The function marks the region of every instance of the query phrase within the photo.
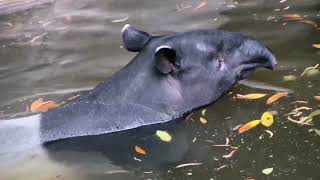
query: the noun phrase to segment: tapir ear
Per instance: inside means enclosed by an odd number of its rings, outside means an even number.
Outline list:
[[[156,67],[161,73],[166,74],[170,73],[173,69],[176,69],[180,68],[181,64],[177,57],[176,51],[173,48],[169,46],[160,46],[156,49],[155,54]]]
[[[148,33],[138,30],[134,28],[128,24],[127,24],[123,27],[122,31],[122,35],[124,46],[128,51],[137,52],[144,48],[144,47],[150,39],[151,37]]]

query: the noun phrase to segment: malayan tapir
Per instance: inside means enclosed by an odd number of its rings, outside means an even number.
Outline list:
[[[176,120],[185,117],[193,111],[214,102],[240,80],[247,78],[255,69],[261,67],[273,69],[277,63],[275,57],[268,48],[253,38],[238,33],[216,30],[197,30],[169,35],[153,36],[125,24],[122,30],[122,35],[124,46],[128,51],[138,52],[132,61],[106,81],[101,83],[95,88],[84,95],[56,109],[43,113],[27,117],[0,121],[0,136],[1,152],[20,149],[37,144],[44,144],[53,141],[75,137],[105,134],[120,131]]]

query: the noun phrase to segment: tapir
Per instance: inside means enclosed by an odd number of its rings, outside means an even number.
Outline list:
[[[21,148],[35,144],[41,144],[69,138],[105,134],[163,123],[183,118],[195,110],[213,103],[232,88],[238,81],[245,79],[257,68],[261,67],[271,69],[275,67],[277,61],[271,50],[254,38],[237,33],[218,30],[196,30],[168,35],[154,36],[126,24],[122,30],[123,46],[129,51],[138,52],[131,62],[110,78],[96,86],[93,90],[57,108],[44,113],[38,114],[32,116],[0,121],[0,143],[2,152],[11,151],[13,144]]]

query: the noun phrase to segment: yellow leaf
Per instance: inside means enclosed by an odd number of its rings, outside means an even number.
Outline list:
[[[238,129],[238,134],[240,134],[247,131],[260,124],[262,122],[259,120],[255,120],[251,121],[242,126]]]
[[[237,94],[236,98],[241,99],[245,99],[249,100],[258,99],[263,97],[267,95],[268,94],[255,93],[251,93],[253,94],[240,95],[242,94]]]
[[[140,154],[142,155],[146,155],[146,151],[140,147],[136,145],[135,147],[135,151]]]
[[[312,44],[313,47],[319,49],[320,49],[320,44]]]
[[[274,118],[272,113],[270,112],[265,112],[261,117],[261,124],[266,127],[270,127],[274,122]]]
[[[205,118],[201,117],[199,118],[201,119],[199,119],[202,124],[207,124],[208,122]]]
[[[161,140],[166,142],[170,142],[172,139],[171,135],[166,131],[157,130],[156,133],[156,134]]]
[[[288,92],[279,92],[273,95],[269,98],[267,99],[267,103],[265,103],[269,105],[272,104],[274,102],[275,102],[281,98],[287,96],[288,96]]]

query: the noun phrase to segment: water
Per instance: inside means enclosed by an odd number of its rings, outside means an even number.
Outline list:
[[[40,7],[0,16],[0,84],[1,88],[0,101],[0,114],[4,116],[18,114],[25,115],[25,107],[38,96],[59,101],[78,93],[92,88],[99,82],[110,76],[130,61],[135,54],[125,51],[122,47],[120,32],[123,25],[129,23],[152,34],[159,34],[183,31],[199,28],[221,29],[241,32],[255,37],[263,41],[274,51],[279,61],[279,65],[275,72],[259,71],[250,79],[261,83],[248,87],[245,83],[234,88],[231,93],[207,108],[206,118],[209,123],[204,125],[199,122],[200,112],[195,112],[191,119],[177,124],[153,128],[166,130],[174,137],[171,143],[161,142],[154,134],[154,130],[147,133],[138,131],[115,134],[107,137],[94,137],[95,141],[89,138],[50,144],[47,150],[37,147],[16,153],[2,154],[0,158],[0,179],[49,179],[200,179],[304,179],[313,180],[320,179],[320,159],[319,136],[311,129],[319,127],[319,117],[314,119],[314,126],[301,126],[287,120],[286,114],[290,112],[296,107],[306,106],[319,110],[319,103],[313,99],[313,95],[319,95],[320,76],[304,77],[292,82],[283,82],[283,76],[291,74],[299,76],[305,68],[320,63],[320,52],[311,45],[320,42],[319,30],[309,21],[319,23],[320,12],[320,3],[316,0],[293,0],[282,2],[271,0],[244,0],[237,3],[230,1],[210,1],[207,6],[199,10],[194,9],[201,1],[183,1],[103,0],[59,0]],[[277,111],[276,122],[268,130],[274,133],[272,138],[264,127],[257,127],[242,136],[232,129],[236,126],[260,117],[262,113],[268,110]],[[292,91],[289,96],[270,106],[265,105],[265,99],[250,101],[237,100],[233,98],[237,93],[242,94],[258,92],[270,94],[275,93],[271,89],[287,88]],[[227,147],[215,147],[211,145],[226,143],[226,138],[230,138],[230,144],[239,148],[231,159],[221,157],[232,150]],[[283,20],[284,14],[298,14],[310,23]],[[143,147],[147,152],[146,156],[139,155],[134,150],[135,145]],[[202,163],[202,165],[174,168],[182,163]],[[260,172],[266,168],[274,168],[272,173],[267,176]],[[305,104],[297,103],[291,104],[298,100],[309,101]],[[123,23],[113,21],[129,17]],[[305,117],[313,110],[303,111]]]

